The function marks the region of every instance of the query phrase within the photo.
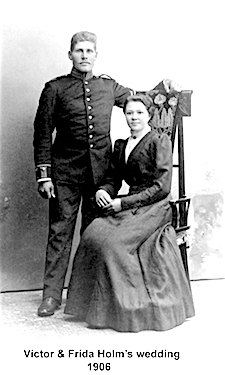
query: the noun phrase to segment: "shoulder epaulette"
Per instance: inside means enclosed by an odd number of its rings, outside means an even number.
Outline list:
[[[102,74],[99,76],[99,78],[103,78],[113,80],[113,78],[108,75],[104,74]]]

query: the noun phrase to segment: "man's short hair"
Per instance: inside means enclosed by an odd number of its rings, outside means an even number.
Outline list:
[[[97,47],[97,38],[95,34],[87,31],[82,31],[73,35],[73,36],[71,40],[70,51],[73,51],[76,44],[80,42],[87,41],[92,42],[94,45],[95,51]]]

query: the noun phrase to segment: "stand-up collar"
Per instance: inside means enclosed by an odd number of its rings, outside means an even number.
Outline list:
[[[73,67],[71,72],[71,76],[72,75],[77,78],[83,80],[83,79],[87,79],[87,80],[92,78],[93,76],[93,75],[92,71],[85,73],[86,72],[82,72]]]

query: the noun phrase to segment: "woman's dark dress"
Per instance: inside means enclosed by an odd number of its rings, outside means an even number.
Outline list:
[[[171,225],[171,208],[169,203],[172,171],[172,162],[171,143],[167,135],[160,136],[152,131],[146,134],[133,150],[125,164],[125,152],[126,140],[118,140],[115,144],[112,166],[106,184],[102,187],[114,197],[119,191],[123,177],[130,187],[129,195],[122,198],[122,211],[111,216],[97,218],[87,227],[82,236],[74,261],[68,292],[65,313],[73,315],[79,320],[87,322],[90,327],[110,328],[120,331],[126,331],[135,332],[143,330],[167,330],[183,323],[185,319],[194,315],[194,309],[191,291],[187,280],[176,239],[175,231]]]

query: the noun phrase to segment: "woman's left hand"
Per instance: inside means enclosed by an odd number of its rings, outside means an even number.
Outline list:
[[[120,198],[116,198],[114,199],[108,204],[104,206],[103,210],[108,214],[109,214],[121,211],[122,209],[121,204],[121,200]]]

